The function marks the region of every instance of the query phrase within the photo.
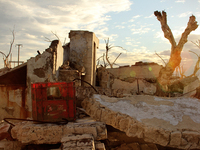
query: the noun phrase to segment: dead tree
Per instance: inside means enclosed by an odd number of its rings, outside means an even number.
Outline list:
[[[105,55],[106,60],[110,66],[110,68],[113,68],[113,64],[114,66],[116,61],[122,53],[119,54],[113,62],[112,64],[110,61],[108,55],[108,53],[112,48],[117,47],[118,47],[124,50],[125,49],[120,46],[113,46],[109,45],[109,37],[107,41],[105,39],[106,47],[106,57]]]
[[[195,65],[194,69],[193,74],[192,74],[188,77],[192,77],[197,75],[196,74],[200,68],[199,66],[200,60],[200,56],[195,53],[196,52],[190,51],[191,52],[195,54],[198,58],[198,59]]]
[[[57,39],[57,40],[61,41],[59,37],[56,33],[55,31],[55,34],[52,30],[51,32]],[[46,42],[52,42],[53,40],[48,39],[50,38],[44,37]],[[66,36],[63,43],[63,47],[66,43]]]
[[[199,55],[196,53],[192,51],[188,51],[195,54],[198,58],[198,59],[195,65],[194,69],[193,74],[192,74],[188,77],[196,76],[196,74],[200,68],[199,66],[200,60],[200,55]],[[196,43],[194,42],[191,43],[195,44],[200,50],[200,40],[196,41]]]
[[[171,44],[171,51],[170,58],[168,62],[165,67],[162,68],[159,73],[159,77],[157,79],[157,88],[156,95],[161,96],[166,96],[166,94],[168,91],[168,86],[170,83],[170,78],[172,75],[176,67],[179,66],[179,65],[181,61],[181,52],[185,43],[187,42],[188,34],[189,36],[190,32],[196,30],[198,26],[197,24],[196,17],[192,15],[191,17],[190,15],[189,21],[185,30],[182,34],[182,35],[177,45],[176,43],[173,34],[167,23],[167,15],[165,11],[162,11],[162,13],[158,11],[155,11],[154,14],[157,18],[161,25],[162,30],[164,33],[164,37],[168,39]]]
[[[184,74],[186,70],[183,68],[183,64],[182,66],[178,65],[180,66],[177,66],[177,69],[181,77],[180,78],[182,79],[186,77]]]
[[[15,38],[15,34],[14,29],[10,32],[12,32],[12,35],[13,37],[10,43],[10,47],[9,52],[7,55],[1,51],[0,52],[3,56],[4,66],[5,67],[10,67],[10,66],[8,59],[9,55],[10,56],[12,49],[12,47],[14,43]]]

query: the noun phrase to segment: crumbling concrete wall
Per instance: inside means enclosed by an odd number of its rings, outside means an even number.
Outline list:
[[[108,70],[111,74],[115,75],[116,78],[123,79],[124,81],[124,79],[132,77],[137,78],[150,79],[154,79],[158,77],[159,75],[160,70],[162,66],[155,63],[145,63],[137,64],[136,62],[136,65],[132,65],[131,67],[127,66],[129,67],[110,68],[108,68]]]
[[[153,95],[156,91],[156,79],[162,66],[159,65],[155,63],[135,63],[137,64],[130,67],[109,68],[107,69],[103,67],[98,68],[97,73],[97,77],[99,85],[103,88],[110,88],[114,90],[123,90],[124,95],[125,94],[137,94],[141,93]]]
[[[30,58],[27,62],[27,107],[29,112],[32,112],[32,108],[31,89],[31,85],[32,83],[41,82],[53,82],[57,81],[59,74],[59,68],[63,63],[63,50],[61,42],[57,40],[53,41],[48,49],[40,55],[38,55],[35,57]]]
[[[70,62],[76,62],[78,65],[83,66],[84,66],[86,71],[86,75],[83,78],[84,81],[86,81],[92,85],[95,85],[96,81],[96,51],[99,45],[99,41],[98,39],[93,32],[83,31],[75,31],[71,30],[69,34],[70,42]]]
[[[143,79],[135,79],[134,81],[130,82],[123,81],[118,79],[114,79],[114,81],[112,85],[112,89],[116,90],[119,89],[123,90],[124,95],[125,94],[129,94],[133,95],[141,93],[153,95],[156,91],[156,87],[155,83],[150,83]]]
[[[0,120],[1,120],[7,117],[20,118],[25,118],[28,116],[28,112],[27,112],[25,104],[26,102],[26,87],[22,85],[10,85],[5,86],[1,85],[0,88],[0,96],[1,94],[0,101],[0,107],[1,105],[0,112]]]
[[[46,51],[52,54],[53,58],[53,74],[55,74],[58,79],[59,71],[59,67],[63,64],[64,56],[64,51],[62,45],[62,44],[59,40],[56,40],[52,41],[52,42],[48,49],[46,49]]]
[[[53,63],[52,54],[48,52],[45,51],[44,53],[35,57],[33,57],[27,61],[27,104],[29,112],[32,112],[32,107],[31,90],[31,85],[32,83],[41,82],[51,82],[55,81],[55,79],[53,75]]]

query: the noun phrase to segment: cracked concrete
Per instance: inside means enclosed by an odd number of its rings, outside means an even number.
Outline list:
[[[82,106],[91,117],[97,120],[101,121],[118,129],[125,132],[129,137],[143,138],[145,142],[157,144],[164,146],[167,146],[184,149],[191,148],[200,148],[200,133],[199,129],[200,123],[200,102],[198,99],[190,98],[162,98],[151,96],[137,95],[121,98],[112,98],[95,94],[92,98],[86,99],[82,102]]]
[[[63,137],[70,135],[85,134],[90,134],[93,136],[94,140],[103,140],[107,138],[107,132],[106,128],[105,123],[101,122],[97,122],[89,118],[84,118],[86,119],[79,119],[75,122],[70,122],[66,125],[45,124],[36,124],[29,122],[25,122],[19,123],[14,126],[11,131],[12,137],[23,144],[27,145],[28,144],[52,144],[61,143]]]

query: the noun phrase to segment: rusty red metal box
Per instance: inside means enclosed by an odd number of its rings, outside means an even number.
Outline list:
[[[70,121],[74,121],[76,118],[76,108],[75,87],[74,82],[67,83],[65,82],[49,82],[47,83],[37,83],[31,84],[32,100],[32,115],[34,120],[45,121],[55,122],[56,121],[60,121],[64,118]]]

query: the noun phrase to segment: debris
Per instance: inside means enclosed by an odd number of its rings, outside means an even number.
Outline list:
[[[0,126],[0,141],[4,139],[12,140],[12,136],[11,138],[9,131],[10,132],[9,130],[11,129],[11,125],[6,123],[1,123]]]
[[[94,94],[93,98],[83,100],[82,105],[88,115],[89,115],[94,119],[104,122],[109,125],[126,133],[127,136],[132,137],[136,137],[142,139],[147,143],[151,143],[158,144],[164,147],[170,147],[183,149],[187,149],[188,145],[192,149],[199,149],[200,145],[195,143],[198,143],[200,134],[199,129],[200,122],[199,120],[200,114],[198,113],[200,108],[200,100],[193,98],[165,98],[150,96],[141,95],[137,95],[121,98],[113,98],[105,96]],[[184,144],[181,142],[178,145],[178,140],[180,141],[185,141]],[[178,133],[181,136],[177,136]]]

